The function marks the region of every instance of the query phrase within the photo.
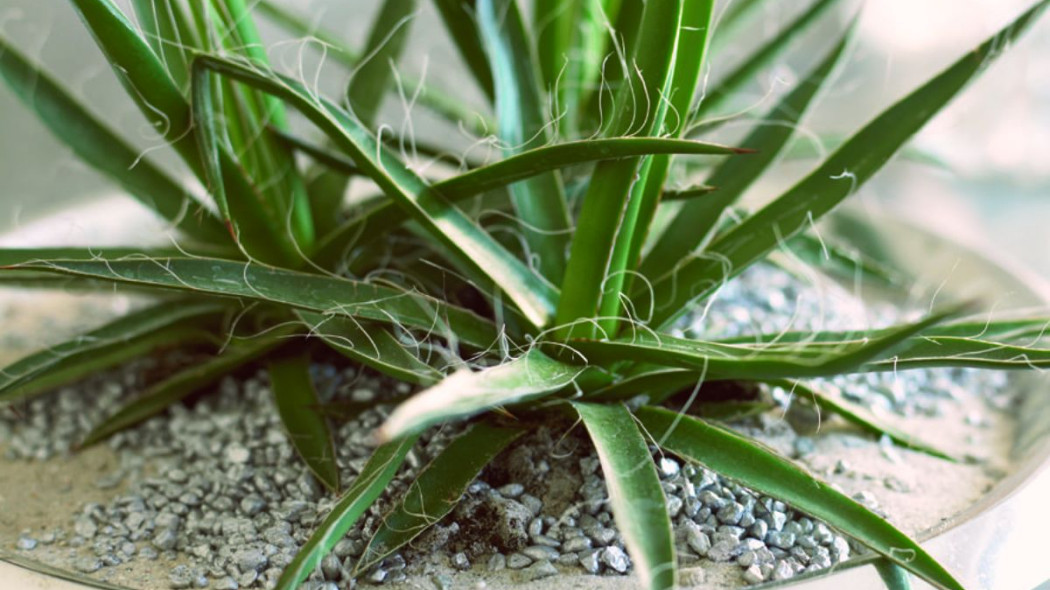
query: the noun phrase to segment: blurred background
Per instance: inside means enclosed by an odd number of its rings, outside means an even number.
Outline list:
[[[1045,16],[1021,41],[913,140],[914,158],[898,158],[864,189],[858,199],[862,207],[882,209],[927,223],[950,235],[988,249],[999,250],[1050,279],[1050,61],[1050,18]],[[815,138],[844,137],[1031,5],[1034,0],[873,0],[862,5],[856,49],[836,84],[805,122],[804,136]],[[126,98],[66,0],[0,0],[0,31],[41,62],[107,121],[134,137],[145,151],[158,146],[155,134]],[[80,163],[0,84],[0,233],[21,226],[50,212],[105,194],[112,186]],[[439,87],[461,92],[459,59],[440,26],[414,27],[404,67]],[[280,3],[297,10],[358,46],[362,45],[376,3],[368,0],[285,0]],[[756,103],[768,99],[832,40],[829,33],[800,43],[783,62],[769,69],[753,89]],[[313,78],[320,55],[265,28],[273,61]],[[767,1],[750,38],[756,43],[778,29],[809,2],[796,0]],[[808,171],[816,162],[812,159],[785,166],[779,175],[755,189],[767,192]],[[710,76],[715,79],[749,49],[729,46],[712,61]],[[326,66],[319,77],[321,88],[337,93],[344,82],[342,71]],[[392,100],[385,114],[389,122],[400,125],[406,112]],[[835,20],[849,20],[858,4],[845,1]],[[424,21],[436,23],[430,3],[421,2]],[[480,105],[480,96],[468,86],[469,99]],[[810,147],[820,152],[819,138]],[[416,121],[417,131],[428,123]]]

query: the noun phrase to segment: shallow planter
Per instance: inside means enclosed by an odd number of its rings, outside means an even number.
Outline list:
[[[918,535],[926,548],[972,590],[1029,590],[1050,576],[1050,563],[1043,556],[1045,498],[1050,497],[1050,473],[1044,467],[1050,457],[1050,404],[1044,400],[1048,382],[1038,374],[1017,373],[1010,382],[1022,390],[1023,404],[1012,446],[1012,470],[977,502]],[[878,222],[880,241],[901,266],[943,285],[942,293],[993,297],[998,310],[1044,305],[1050,292],[1035,279],[1004,263],[965,249],[925,231],[889,220]],[[110,242],[142,243],[136,236],[128,236],[129,228],[137,235],[156,235],[156,227],[143,222],[142,213],[123,205],[113,210],[113,200],[105,200],[45,220],[24,229],[12,244],[26,245],[30,241],[54,244],[58,234],[71,243],[98,243],[98,234],[108,237]],[[64,590],[69,588],[114,587],[94,580],[86,580],[79,574],[62,572],[33,560],[33,553],[11,551],[12,539],[5,539],[0,554],[0,579],[4,587]],[[784,583],[759,586],[823,589],[880,589],[886,587],[866,558],[859,558],[837,565],[834,574],[795,578]],[[531,588],[572,587],[591,588],[635,588],[634,578],[578,575],[542,579],[515,587]],[[463,573],[459,585],[484,580],[491,586],[511,585],[507,574],[491,575],[478,563],[472,572]],[[167,580],[142,581],[145,587],[167,587]],[[18,501],[3,497],[2,502]],[[68,511],[69,505],[57,510]]]

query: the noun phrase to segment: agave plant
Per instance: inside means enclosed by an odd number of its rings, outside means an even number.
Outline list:
[[[903,444],[939,454],[805,380],[847,373],[947,366],[1007,369],[1050,366],[1050,350],[1031,345],[1046,324],[1045,318],[969,319],[955,306],[912,323],[867,332],[751,335],[745,340],[697,340],[671,336],[671,324],[744,270],[782,248],[807,249],[816,243],[807,230],[872,176],[1050,4],[1042,0],[990,39],[863,126],[798,183],[753,212],[737,209],[736,199],[782,155],[798,123],[848,52],[850,24],[795,86],[758,118],[737,148],[701,141],[735,110],[740,90],[838,2],[818,0],[727,75],[700,84],[709,55],[737,40],[759,2],[733,2],[713,27],[713,0],[536,0],[529,20],[515,0],[434,0],[468,73],[489,103],[482,109],[398,72],[397,66],[417,9],[415,0],[384,0],[366,41],[348,45],[266,0],[133,0],[135,20],[110,0],[70,0],[131,98],[192,176],[184,181],[127,142],[11,44],[0,39],[0,72],[17,95],[81,158],[169,222],[177,238],[174,247],[4,249],[0,253],[4,285],[109,289],[115,283],[158,294],[155,303],[67,343],[22,359],[0,373],[0,402],[10,404],[158,349],[211,346],[211,357],[158,382],[98,427],[83,443],[93,443],[161,411],[245,364],[267,360],[277,408],[300,456],[329,488],[340,490],[329,427],[311,383],[309,339],[318,340],[355,362],[418,387],[376,432],[378,448],[282,577],[279,588],[296,588],[386,488],[424,428],[454,420],[471,424],[426,469],[373,535],[358,568],[374,564],[446,514],[489,461],[530,428],[556,415],[582,422],[600,459],[617,525],[646,588],[674,587],[676,559],[670,521],[651,451],[654,447],[713,470],[818,518],[940,589],[963,587],[914,541],[872,512],[752,440],[691,414],[666,408],[670,395],[706,381],[747,381],[799,388],[819,407]],[[419,106],[494,145],[491,162],[456,158],[443,178],[428,177],[400,148],[413,140],[376,124],[380,108],[400,88],[412,88]],[[255,26],[257,16],[322,43],[332,58],[353,72],[344,96],[325,98],[309,82],[273,69]],[[350,177],[369,180],[377,195],[350,203],[344,196]],[[455,144],[418,145],[412,149],[438,162],[462,151]],[[823,243],[832,258],[882,276],[876,264],[841,256],[838,244]],[[475,212],[497,210],[513,231]],[[323,135],[323,142],[306,140],[307,124]]]

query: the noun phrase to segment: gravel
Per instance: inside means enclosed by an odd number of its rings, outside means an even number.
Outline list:
[[[28,551],[32,551],[36,548],[38,544],[37,540],[24,534],[20,535],[16,543],[16,548],[20,550]]]
[[[238,381],[224,379],[215,395],[205,397],[192,406],[181,405],[111,438],[108,444],[118,455],[121,467],[95,481],[96,487],[114,494],[105,504],[86,504],[69,519],[72,568],[89,574],[127,561],[182,557],[167,577],[170,587],[254,588],[271,586],[335,501],[298,460],[279,423],[264,373]],[[515,570],[526,581],[557,575],[558,566],[598,574],[629,574],[632,564],[613,521],[597,455],[585,443],[573,452],[562,452],[558,433],[545,442],[535,439],[536,457],[512,455],[497,483],[488,472],[469,489],[461,507],[408,548],[360,576],[376,585],[426,571],[435,586],[447,577],[429,557],[441,555],[451,569]],[[827,568],[850,557],[851,547],[845,538],[782,503],[746,489],[704,468],[659,455],[656,462],[683,559],[737,563],[746,583],[787,579],[803,571]],[[822,308],[805,298],[797,282],[778,271],[754,268],[726,286],[704,315],[683,320],[676,329],[681,335],[732,336],[759,330],[838,328],[868,324],[861,310],[848,297]],[[124,371],[97,376],[24,405],[17,416],[0,410],[0,432],[7,433],[6,458],[42,460],[64,454],[129,393],[142,390],[141,375],[156,367],[156,358],[131,362]],[[840,389],[851,401],[903,415],[936,415],[941,404],[966,391],[987,391],[990,408],[1009,404],[1001,375],[949,370],[903,372],[896,376],[867,375],[826,380],[819,386]],[[383,400],[409,393],[410,387],[353,369],[319,365],[313,368],[319,391],[326,397],[381,402],[338,427],[336,448],[343,482],[351,482],[374,448],[369,434],[392,409]],[[308,588],[351,587],[354,564],[393,498],[384,494],[309,578]],[[400,491],[462,428],[456,425],[427,432],[389,488]],[[905,484],[887,478],[854,498],[877,509],[879,489],[899,489]],[[817,451],[812,436],[796,436],[789,428],[789,451],[799,458]],[[20,536],[15,547],[26,552],[56,541],[52,531],[48,539]],[[554,495],[546,482],[560,476],[575,478],[569,491]],[[765,392],[785,410],[791,405],[789,393],[775,388]],[[737,426],[744,429],[770,426],[759,417]],[[834,471],[849,474],[853,469],[843,461]],[[802,308],[796,315],[786,302],[797,300]]]

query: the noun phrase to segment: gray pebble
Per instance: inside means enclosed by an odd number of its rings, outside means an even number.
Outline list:
[[[748,566],[743,575],[743,579],[749,584],[757,584],[765,581],[765,577],[760,566],[756,564]]]
[[[96,557],[80,557],[74,563],[74,568],[80,572],[91,573],[98,571],[103,565],[102,561]]]
[[[561,549],[566,552],[578,553],[590,549],[592,546],[592,540],[585,536],[576,536],[578,537],[573,537],[567,540],[561,545]]]
[[[333,549],[333,553],[340,558],[345,558],[358,555],[361,552],[355,547],[356,543],[352,540],[344,538],[337,543]]]
[[[721,562],[729,561],[733,557],[737,547],[737,543],[732,541],[721,541],[713,544],[706,554],[706,557],[712,561]]]
[[[524,554],[515,552],[507,556],[506,564],[509,569],[521,569],[528,566],[532,563],[532,559],[525,555]]]
[[[460,570],[465,570],[470,569],[471,565],[465,553],[459,552],[453,555],[450,560],[453,567]]]
[[[782,511],[773,511],[768,515],[769,519],[767,522],[770,528],[779,531],[784,527],[787,520],[787,515]]]
[[[744,507],[740,504],[736,502],[732,502],[727,504],[717,512],[717,518],[723,523],[731,525],[736,525],[744,514]]]
[[[785,580],[795,576],[795,571],[791,564],[786,560],[782,560],[777,562],[774,568],[772,576],[773,580]]]
[[[719,510],[725,506],[726,500],[714,492],[709,490],[705,490],[698,495],[698,498],[704,506],[711,508],[713,510]]]
[[[174,567],[169,574],[170,587],[176,589],[182,589],[190,587],[194,581],[193,573],[188,566],[180,564]]]
[[[560,572],[548,561],[539,561],[521,570],[524,579],[528,581],[532,581],[545,578],[556,575]]]
[[[830,549],[831,558],[835,562],[843,561],[849,558],[850,554],[850,550],[848,542],[844,537],[839,536],[835,536],[831,544]]]
[[[710,537],[698,529],[700,528],[694,525],[686,529],[686,541],[688,546],[699,556],[706,556],[712,545]]]
[[[263,510],[267,504],[261,497],[252,495],[254,496],[247,496],[241,500],[240,505],[241,510],[248,516],[254,516]]]
[[[769,529],[768,524],[763,520],[757,520],[749,529],[749,534],[755,538],[760,539],[765,539]]]
[[[603,546],[608,545],[614,541],[616,537],[616,531],[609,528],[597,528],[590,536],[593,541],[599,545]]]
[[[558,548],[561,546],[561,542],[547,535],[541,535],[536,535],[531,538],[534,544],[554,548]]]
[[[667,457],[663,457],[658,462],[658,469],[661,476],[666,479],[672,478],[678,474],[680,470],[680,466],[677,461]]]
[[[543,505],[542,501],[538,498],[529,494],[522,494],[518,500],[522,504],[534,515],[539,515],[542,509]]]
[[[544,524],[542,518],[533,518],[529,523],[527,530],[528,535],[531,537],[542,534],[543,532]]]
[[[669,495],[666,500],[666,506],[669,517],[674,519],[681,513],[684,504],[682,499],[676,496]]]
[[[229,576],[225,576],[216,580],[214,587],[215,590],[239,590],[239,586],[236,580]]]
[[[251,454],[249,450],[242,445],[238,444],[232,444],[226,448],[225,456],[228,461],[235,464],[244,464],[249,461]]]
[[[17,549],[21,550],[30,551],[36,548],[38,543],[36,539],[30,537],[25,535],[20,535],[16,543]]]
[[[491,555],[487,563],[487,569],[494,572],[504,570],[508,564],[505,556],[499,553]]]
[[[257,549],[242,549],[233,554],[233,561],[239,571],[243,572],[250,571],[260,571],[267,565],[268,561],[267,556],[261,551]]]
[[[112,567],[121,564],[124,560],[115,554],[111,553],[105,553],[99,556],[105,566]]]
[[[551,547],[539,545],[532,545],[521,550],[522,553],[535,561],[556,560],[560,554],[558,551]]]
[[[151,540],[152,545],[158,549],[163,550],[170,550],[175,548],[177,541],[176,533],[172,529],[164,528],[157,533]]]
[[[258,578],[258,573],[254,569],[249,571],[243,571],[237,576],[236,580],[239,585],[243,587],[247,587],[253,584]]]
[[[386,570],[379,568],[375,568],[367,575],[366,579],[374,584],[380,584],[384,582],[388,576],[388,572]]]
[[[323,576],[327,580],[336,580],[340,579],[342,566],[338,557],[330,553],[323,558],[320,565]]]
[[[85,517],[81,517],[76,519],[74,523],[74,532],[78,535],[86,539],[92,539],[97,533],[98,528],[94,522],[89,518]]]
[[[624,551],[618,547],[614,546],[609,546],[601,550],[600,559],[602,563],[619,573],[625,573],[630,566],[630,562],[628,557]]]
[[[503,497],[515,499],[521,496],[524,492],[524,486],[519,483],[511,483],[498,488],[497,490]]]
[[[182,521],[181,517],[173,513],[167,512],[163,512],[156,517],[155,522],[157,528],[175,531],[180,527]]]
[[[795,534],[788,532],[775,531],[768,533],[765,540],[769,544],[782,549],[789,549],[795,545],[796,539]]]
[[[579,561],[580,566],[586,571],[591,574],[598,574],[600,570],[599,554],[600,550],[591,550],[580,554]]]

